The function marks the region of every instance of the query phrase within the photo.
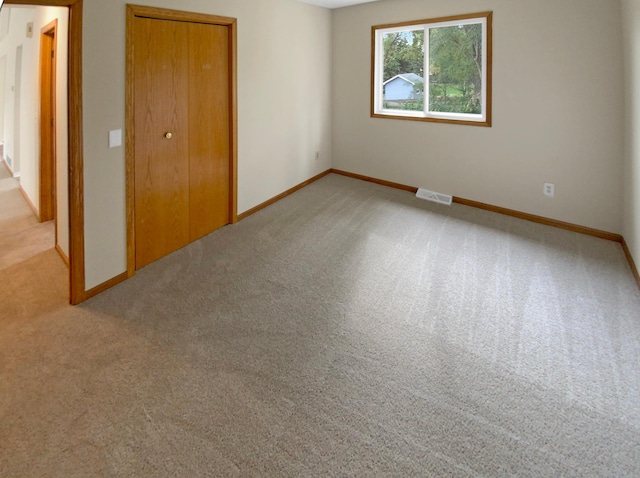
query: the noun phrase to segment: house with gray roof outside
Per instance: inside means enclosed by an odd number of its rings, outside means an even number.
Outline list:
[[[400,101],[417,100],[423,98],[424,84],[424,78],[414,73],[403,73],[391,78],[384,83],[384,97],[385,101]]]

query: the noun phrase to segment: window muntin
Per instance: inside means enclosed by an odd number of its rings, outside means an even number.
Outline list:
[[[372,116],[468,124],[486,126],[491,125],[491,21],[492,13],[488,12],[470,15],[373,27],[372,104]]]

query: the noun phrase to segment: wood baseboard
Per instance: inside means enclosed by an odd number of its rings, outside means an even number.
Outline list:
[[[331,172],[340,175],[369,182],[410,192],[415,194],[418,190],[418,188],[384,180],[379,179],[335,169],[331,169]]]
[[[634,260],[630,250],[626,242],[623,237],[622,243],[622,247],[626,257],[629,263],[632,273],[634,276],[638,286],[640,289],[640,274],[637,268]]]
[[[238,220],[242,220],[291,194],[316,181],[329,174],[332,170],[328,170],[288,190],[269,200],[253,208],[238,216]],[[89,299],[103,292],[128,279],[133,275],[128,271],[127,271],[85,292],[73,305]]]
[[[639,288],[640,288],[640,276],[634,260],[623,236],[622,235],[552,219],[497,206],[487,204],[453,196],[453,202],[455,203],[468,206],[541,224],[566,230],[607,240],[620,243],[630,266]],[[330,172],[337,174],[394,188],[410,192],[415,194],[419,188],[361,175],[334,169]]]
[[[56,243],[55,248],[61,258],[68,268],[70,267],[70,262],[68,257],[64,251],[62,249],[58,243],[57,245]]]
[[[14,174],[9,165],[4,157],[0,157],[0,161],[4,166],[8,173],[13,179],[14,175]]]
[[[81,302],[89,299],[107,290],[124,281],[129,278],[127,271],[85,292],[83,295]]]
[[[597,237],[615,242],[622,243],[623,239],[621,235],[569,223],[544,217],[483,203],[458,197],[454,197],[453,202],[459,204],[469,206],[480,209],[529,221],[562,229],[586,235]]]
[[[332,170],[327,170],[292,188],[270,199],[247,211],[239,215],[238,216],[238,221],[241,221],[263,209],[269,206],[294,193],[308,185],[326,176],[332,172]]]
[[[34,205],[29,197],[22,187],[22,185],[19,185],[19,189],[21,193],[26,201],[28,205],[32,210],[34,214],[38,219],[38,221],[40,221],[40,217],[38,209]]]
[[[455,203],[485,210],[537,223],[617,242],[621,244],[635,278],[640,288],[640,277],[629,249],[624,239],[621,235],[534,215],[466,199],[454,197]],[[330,169],[290,189],[239,215],[237,220],[242,220],[273,204],[312,183],[332,173],[389,187],[413,193],[417,192],[418,188],[410,186],[334,169]],[[81,301],[89,299],[126,280],[130,277],[127,271],[84,293]]]
[[[569,223],[544,217],[479,202],[454,196],[452,201],[455,203],[514,217],[532,222],[563,229],[612,241],[622,243],[623,239],[621,235]],[[415,194],[419,188],[410,186],[361,175],[344,171],[332,169],[331,172],[341,175],[394,188],[410,192]]]

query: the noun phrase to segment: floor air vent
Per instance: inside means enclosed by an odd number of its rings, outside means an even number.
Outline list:
[[[417,192],[416,195],[418,198],[450,206],[452,203],[452,196],[447,195],[435,192],[420,188]]]

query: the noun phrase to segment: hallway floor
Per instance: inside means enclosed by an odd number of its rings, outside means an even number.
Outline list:
[[[0,275],[3,286],[0,295],[2,306],[0,310],[0,318],[8,318],[20,311],[19,315],[29,310],[33,311],[33,306],[42,306],[68,302],[68,269],[55,249],[55,221],[40,223],[20,192],[18,181],[10,176],[4,165],[0,165]]]

